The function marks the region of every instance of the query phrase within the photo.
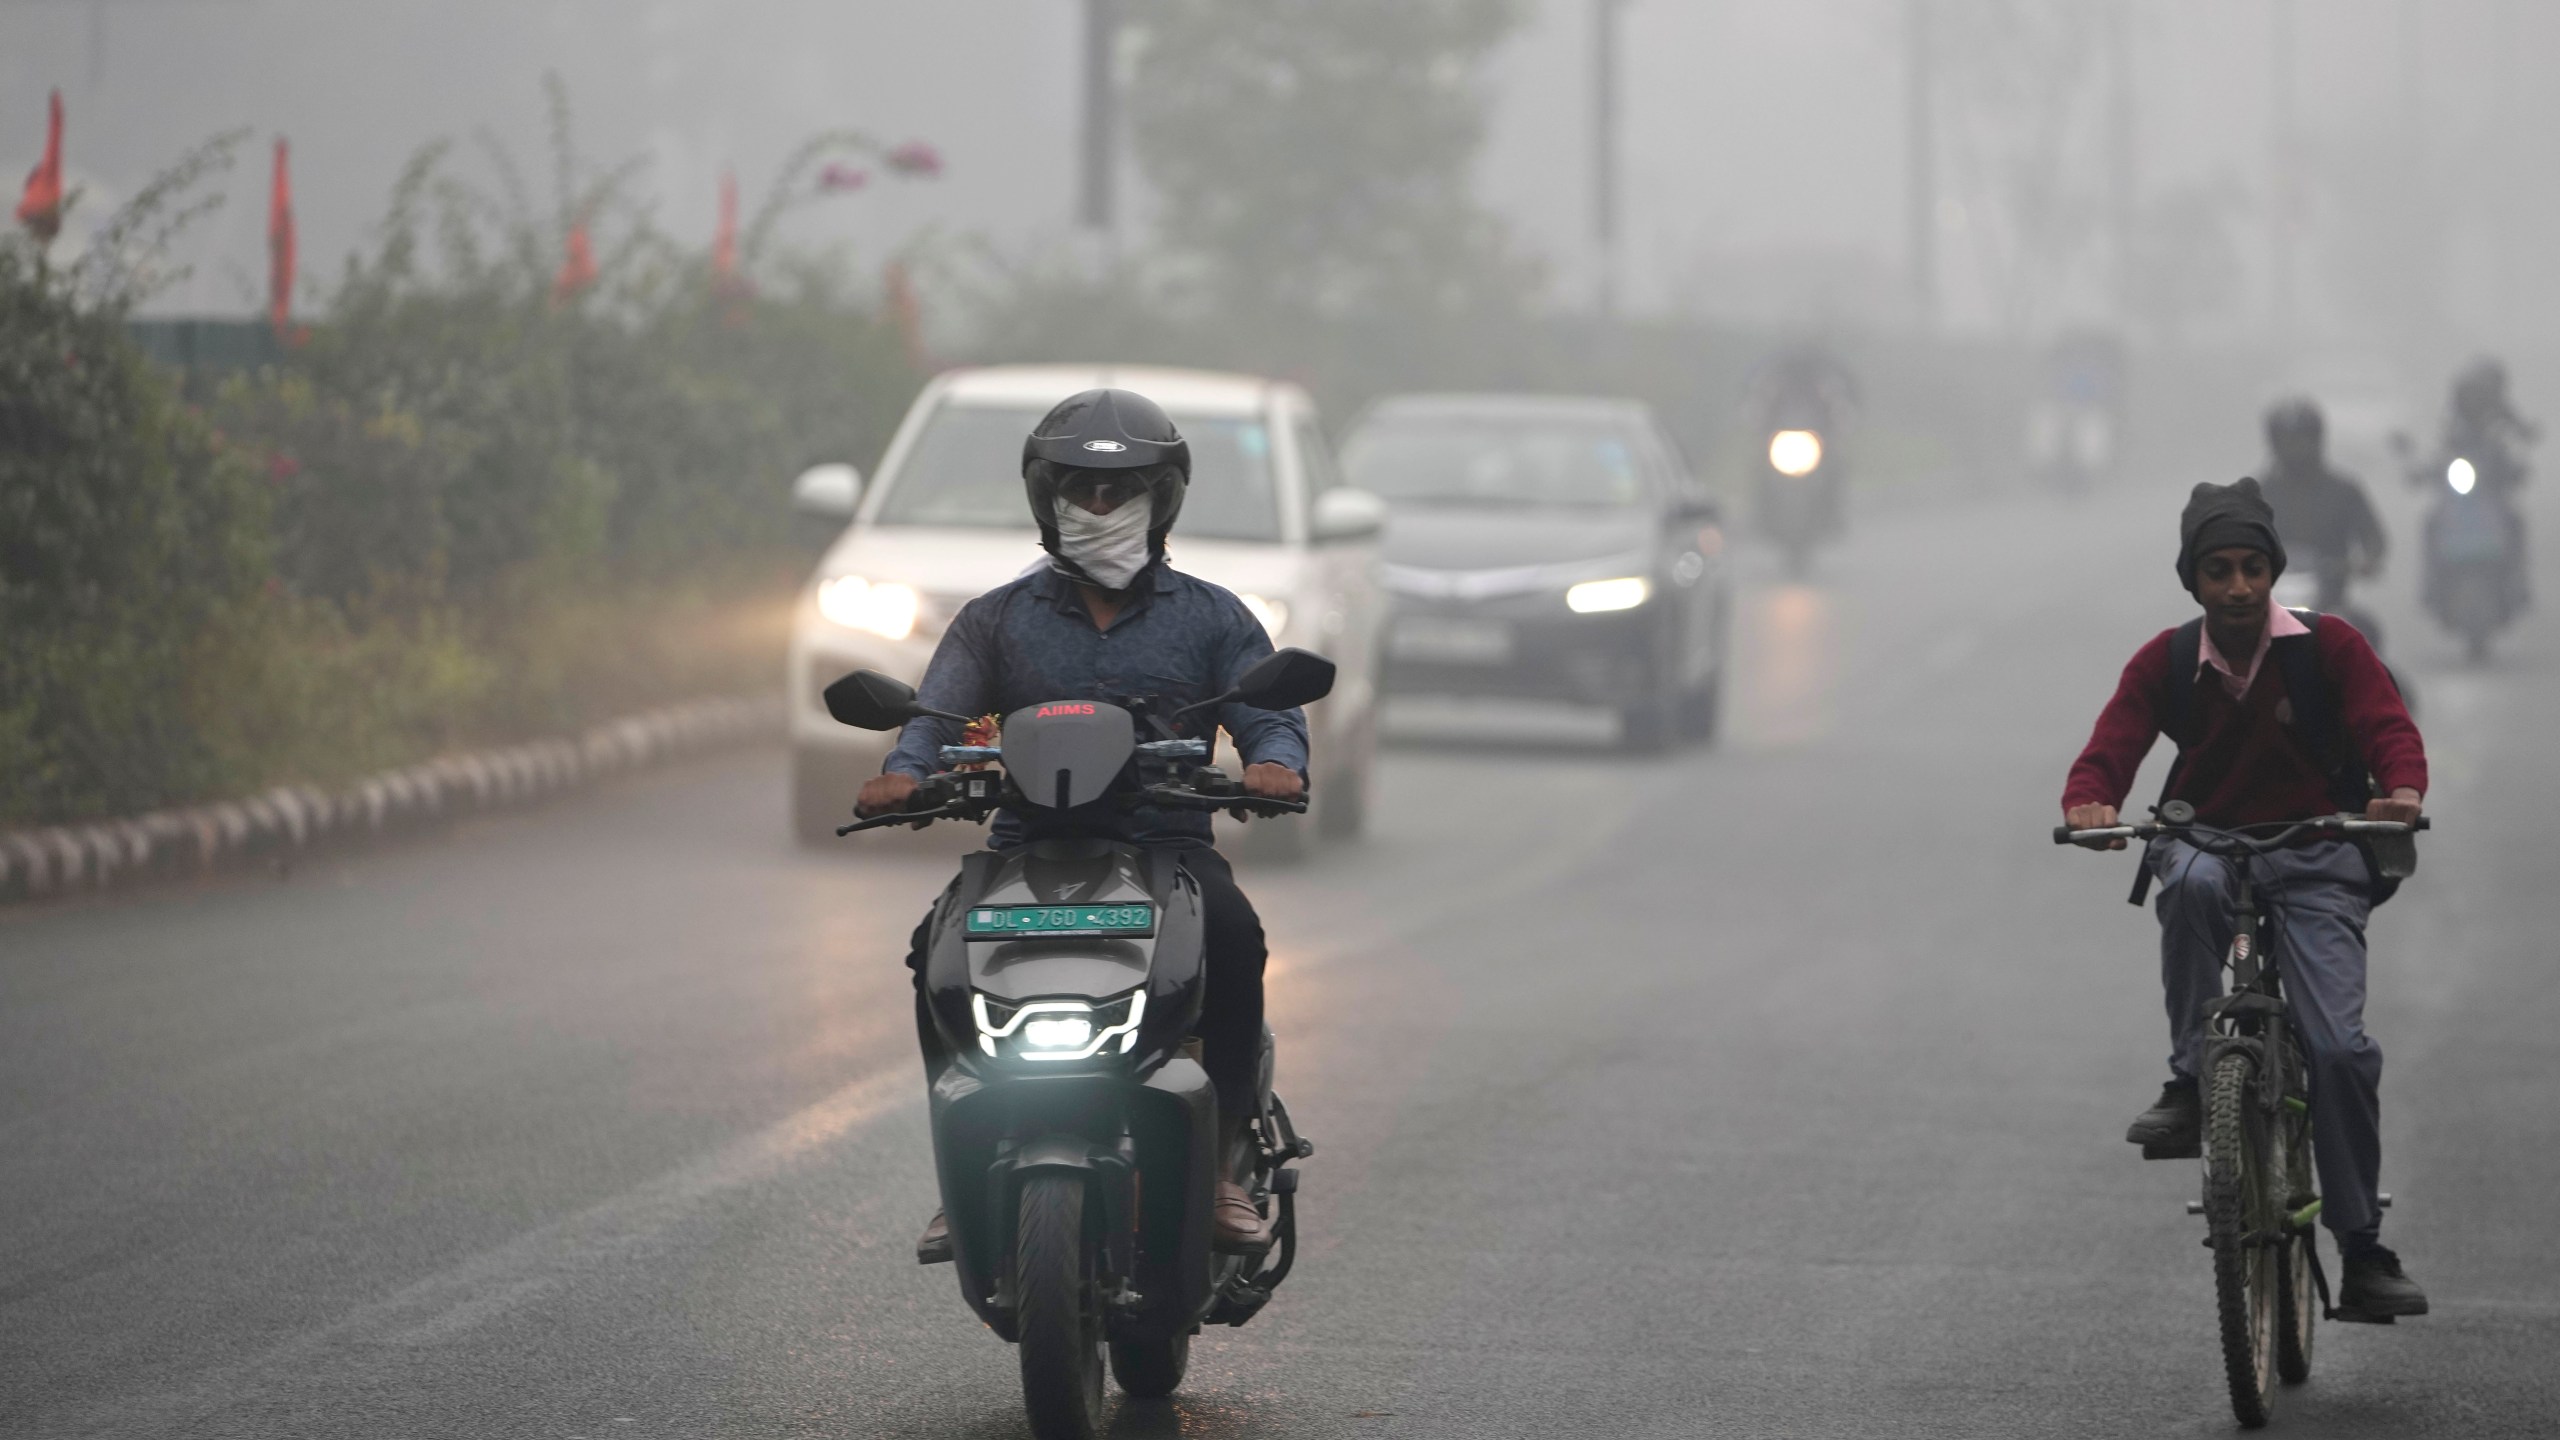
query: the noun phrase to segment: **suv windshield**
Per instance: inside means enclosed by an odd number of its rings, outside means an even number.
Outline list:
[[[1047,408],[946,403],[936,409],[894,477],[875,520],[880,524],[1020,529],[1031,524],[1020,471],[1023,440]],[[1268,542],[1280,538],[1269,433],[1259,418],[1174,416],[1192,454],[1192,477],[1177,524],[1178,535]]]
[[[1521,505],[1619,508],[1644,503],[1647,492],[1634,447],[1621,423],[1556,418],[1420,417],[1379,420],[1363,427],[1350,441],[1341,459],[1352,484],[1392,501],[1471,505]]]

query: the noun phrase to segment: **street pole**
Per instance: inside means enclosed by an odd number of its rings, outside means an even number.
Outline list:
[[[1592,228],[1598,260],[1596,291],[1598,314],[1605,319],[1615,315],[1618,304],[1618,209],[1619,205],[1618,146],[1618,13],[1625,0],[1592,0]]]
[[[2115,0],[2110,8],[2109,217],[2115,261],[2115,306],[2120,331],[2130,327],[2135,312],[2135,262],[2138,191],[2137,117],[2133,59],[2133,8],[2131,0]]]
[[[1107,245],[1115,238],[1118,107],[1116,68],[1118,27],[1117,0],[1085,0],[1085,17],[1079,203],[1079,222],[1101,234]]]
[[[2271,110],[2268,198],[2269,287],[2272,338],[2280,359],[2289,358],[2293,340],[2295,178],[2293,171],[2295,44],[2292,0],[2271,0],[2270,106]]]
[[[1938,202],[1936,172],[1933,33],[1930,0],[1905,0],[1906,78],[1906,142],[1907,260],[1914,312],[1922,331],[1933,331],[1938,324],[1937,263],[1936,247]]]

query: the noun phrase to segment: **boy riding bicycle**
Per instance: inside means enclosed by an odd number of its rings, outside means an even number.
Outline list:
[[[2225,486],[2197,484],[2182,515],[2178,575],[2204,612],[2200,619],[2157,635],[2134,654],[2068,778],[2061,805],[2072,829],[2113,827],[2140,763],[2161,733],[2179,746],[2163,798],[2189,801],[2201,823],[2229,828],[2358,810],[2371,820],[2416,821],[2428,777],[2423,742],[2391,677],[2363,636],[2341,619],[2276,607],[2271,591],[2286,562],[2272,512],[2253,478]],[[2276,916],[2282,979],[2309,1068],[2314,1149],[2328,1226],[2345,1262],[2339,1309],[2360,1318],[2426,1314],[2427,1299],[2380,1240],[2379,1048],[2363,1030],[2367,915],[2389,892],[2366,851],[2348,840],[2321,837],[2270,853],[2257,862],[2257,882]],[[2222,994],[2221,962],[2232,937],[2238,863],[2165,838],[2150,845],[2135,899],[2157,882],[2164,991],[2172,1035],[2171,1080],[2126,1133],[2148,1159],[2193,1158],[2200,1152],[2201,1107],[2197,1087],[2206,1006]]]

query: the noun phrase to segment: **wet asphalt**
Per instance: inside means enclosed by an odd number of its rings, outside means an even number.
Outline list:
[[[2192,1164],[2139,1162],[2120,1132],[2157,1086],[2165,1050],[2150,921],[2122,903],[2131,862],[2050,845],[2060,775],[2133,646],[2183,613],[2170,568],[2177,490],[2131,487],[2075,503],[2038,495],[1873,520],[1799,585],[1745,553],[1735,701],[1723,745],[1647,760],[1614,752],[1605,720],[1401,706],[1369,837],[1294,867],[1243,867],[1271,935],[1282,1092],[1320,1152],[1305,1168],[1300,1269],[1251,1327],[1206,1335],[1174,1401],[1116,1407],[1116,1436],[2177,1436],[2228,1432]],[[785,839],[779,753],[699,762],[542,811],[290,875],[0,915],[0,1434],[32,1436],[1023,1436],[1012,1355],[909,1250],[933,1199],[900,952],[965,837],[892,837],[813,854]],[[2545,612],[2478,668],[2415,612],[2406,558],[2377,600],[2422,707],[2437,776],[2422,875],[2376,918],[2370,1027],[2385,1049],[2386,1235],[2433,1294],[2435,1314],[2392,1327],[2324,1327],[2311,1383],[2279,1397],[2278,1432],[2314,1436],[2530,1435],[2560,1432],[2560,946],[2550,827],[2560,816],[2560,642]]]

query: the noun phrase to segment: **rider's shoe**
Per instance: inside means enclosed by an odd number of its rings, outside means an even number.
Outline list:
[[[1273,1243],[1273,1236],[1269,1226],[1243,1187],[1222,1177],[1217,1181],[1212,1210],[1214,1247],[1219,1251],[1231,1253],[1260,1254],[1268,1251]]]
[[[2201,1108],[2198,1087],[2192,1079],[2178,1077],[2165,1084],[2157,1101],[2133,1120],[2126,1133],[2127,1142],[2141,1146],[2144,1159],[2193,1159],[2201,1155]]]
[[[2389,1322],[2393,1317],[2426,1315],[2430,1309],[2424,1291],[2405,1274],[2395,1253],[2383,1246],[2376,1245],[2344,1258],[2344,1273],[2336,1309],[2338,1320]]]
[[[945,1212],[937,1210],[916,1245],[916,1257],[920,1266],[947,1263],[953,1261],[953,1248]]]

